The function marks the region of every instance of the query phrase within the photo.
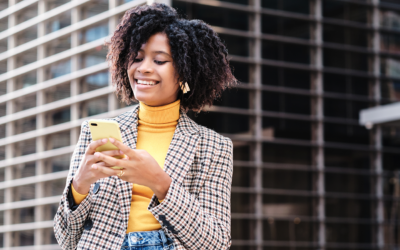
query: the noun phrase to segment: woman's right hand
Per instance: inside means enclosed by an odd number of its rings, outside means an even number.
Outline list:
[[[89,192],[91,184],[102,178],[108,177],[110,176],[105,174],[101,171],[92,167],[93,163],[95,165],[97,160],[94,154],[96,152],[96,148],[107,143],[108,139],[101,139],[103,140],[92,141],[89,145],[82,159],[79,167],[73,179],[73,183],[74,188],[78,193],[82,194],[86,194]],[[102,151],[102,153],[111,156],[121,155],[120,150],[114,150],[110,151]],[[101,164],[108,167],[112,167],[102,162],[97,164]]]

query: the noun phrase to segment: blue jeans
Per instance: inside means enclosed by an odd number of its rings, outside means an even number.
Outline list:
[[[121,250],[174,250],[173,243],[172,245],[173,240],[167,237],[162,229],[154,231],[135,232],[131,232],[126,235],[124,241],[122,245]]]

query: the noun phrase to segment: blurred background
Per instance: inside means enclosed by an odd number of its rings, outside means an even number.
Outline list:
[[[227,46],[235,76],[243,83],[236,88],[229,90],[206,112],[190,116],[197,122],[231,138],[234,144],[234,169],[232,193],[232,233],[234,250],[301,250],[400,249],[399,207],[400,195],[400,123],[398,103],[400,99],[400,0],[163,0],[191,19],[201,19],[210,24]],[[0,0],[0,247],[8,249],[59,249],[53,233],[53,219],[67,176],[71,154],[77,142],[81,123],[88,118],[114,117],[133,108],[120,103],[113,93],[105,57],[108,49],[101,45],[110,37],[125,11],[135,6],[150,3],[145,0],[126,1],[120,0]],[[384,120],[376,120],[376,107],[392,109]],[[361,110],[369,115],[360,120]]]

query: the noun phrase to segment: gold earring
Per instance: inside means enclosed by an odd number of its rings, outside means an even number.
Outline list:
[[[190,91],[190,90],[189,86],[187,82],[185,82],[184,86],[181,81],[180,83],[180,86],[184,94]]]

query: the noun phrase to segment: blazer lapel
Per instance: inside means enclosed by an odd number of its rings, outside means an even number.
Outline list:
[[[122,135],[123,143],[133,149],[136,149],[137,135],[138,105],[130,112],[126,113],[126,116],[122,116],[118,121]],[[124,181],[117,177],[115,177],[117,181],[117,187],[121,212],[126,229],[128,225],[132,193],[133,184],[128,182]]]
[[[168,150],[166,158],[164,164],[164,171],[172,178],[176,180],[181,183],[184,179],[193,162],[199,137],[199,129],[197,124],[188,117],[185,113],[181,113],[177,126]]]

